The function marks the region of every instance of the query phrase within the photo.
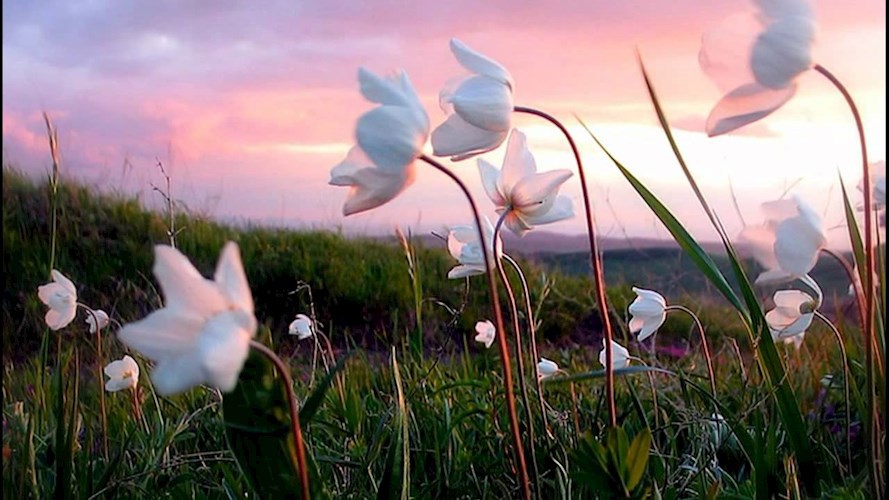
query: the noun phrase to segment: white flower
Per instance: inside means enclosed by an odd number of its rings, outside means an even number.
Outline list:
[[[613,369],[618,369],[627,367],[630,363],[629,354],[628,350],[613,340],[611,343],[612,361],[612,365]],[[603,347],[599,354],[598,360],[603,366],[607,366],[607,355],[605,345],[605,340],[603,337]]]
[[[554,362],[550,360],[542,357],[537,365],[537,374],[540,379],[546,378],[551,376],[557,373],[559,369],[558,365]]]
[[[463,225],[453,226],[448,229],[448,250],[453,257],[460,263],[448,272],[448,278],[454,279],[486,273],[485,262],[477,227],[474,223],[470,225]],[[483,216],[485,237],[485,241],[488,242],[488,256],[490,265],[492,269],[497,265],[495,259],[500,257],[502,250],[502,242],[498,236],[496,244],[496,257],[492,247],[494,239],[494,229],[488,218]]]
[[[43,303],[50,307],[45,316],[45,321],[49,328],[55,331],[65,327],[72,322],[76,315],[77,299],[76,289],[74,285],[70,280],[54,268],[51,272],[53,282],[38,287],[38,296]]]
[[[447,88],[440,93],[440,104],[443,110],[451,115],[433,131],[431,139],[434,155],[439,156],[451,156],[453,161],[459,161],[497,148],[506,138],[511,126],[514,84],[510,73],[498,63],[474,51],[455,38],[450,41],[451,50],[461,66],[476,74],[460,81],[455,88]]]
[[[488,320],[483,321],[478,321],[475,326],[477,334],[475,338],[476,341],[484,344],[486,348],[490,348],[496,336],[496,327]]]
[[[574,213],[571,199],[564,195],[559,195],[559,189],[564,182],[574,174],[569,170],[563,169],[537,173],[536,162],[527,147],[525,134],[514,129],[510,135],[501,171],[483,159],[479,159],[478,164],[484,189],[497,208],[497,213],[509,212],[505,220],[505,225],[516,234],[520,236],[537,225],[552,223],[572,217]]]
[[[110,363],[104,368],[104,372],[109,378],[105,385],[106,392],[114,392],[130,388],[134,388],[137,386],[140,372],[139,367],[135,360],[127,354],[120,360],[114,361]]]
[[[288,329],[288,333],[291,335],[296,335],[299,340],[307,339],[313,336],[313,322],[309,317],[303,314],[297,314],[295,320],[291,322]]]
[[[766,270],[756,278],[756,284],[773,283],[793,280],[808,274],[817,262],[819,252],[825,245],[827,241],[820,216],[800,198],[794,196],[793,199],[784,199],[763,203],[762,207],[766,220],[762,226],[746,226],[740,234],[741,239],[750,245],[754,257]]]
[[[228,242],[222,250],[212,281],[203,277],[182,253],[172,247],[163,245],[155,246],[155,262],[153,270],[164,296],[165,307],[152,313],[142,320],[123,326],[118,335],[122,342],[157,363],[151,375],[158,394],[165,395],[175,394],[204,383],[227,392],[234,388],[248,353],[250,340],[255,336],[257,321],[254,316],[254,303],[241,260],[239,249],[236,243]]]
[[[415,174],[415,160],[420,156],[429,134],[429,119],[404,71],[387,78],[382,78],[361,67],[358,74],[361,91],[365,98],[382,105],[366,113],[359,118],[356,128],[357,146],[352,148],[345,159],[331,170],[330,185],[352,187],[343,209],[344,215],[350,215],[377,207],[393,199],[413,182]]]
[[[633,287],[632,291],[636,293],[637,297],[629,306],[628,311],[632,316],[629,325],[630,333],[640,332],[637,338],[639,342],[643,341],[656,332],[659,327],[665,322],[666,316],[666,303],[664,297],[656,292],[644,289]]]
[[[779,290],[774,295],[773,300],[775,304],[775,308],[767,312],[765,317],[774,340],[790,340],[801,343],[805,332],[811,324],[814,317],[814,312],[817,306],[815,298],[804,292],[797,290]]]
[[[710,137],[726,133],[761,119],[778,109],[794,95],[797,87],[796,78],[812,66],[811,49],[815,36],[814,16],[806,0],[777,0],[773,1],[756,1],[759,11],[753,15],[735,15],[713,30],[703,34],[699,58],[700,65],[727,93],[715,106],[707,120],[706,129]]]
[[[92,335],[100,329],[104,328],[109,325],[110,319],[105,311],[98,309],[91,312],[93,313],[87,312],[86,321],[89,327],[89,331]]]
[[[709,441],[713,448],[718,450],[731,435],[731,429],[723,416],[718,413],[713,413],[705,423],[707,428]]]

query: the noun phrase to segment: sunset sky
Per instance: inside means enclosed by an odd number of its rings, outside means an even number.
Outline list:
[[[670,237],[572,116],[581,116],[617,158],[653,190],[701,240],[715,240],[657,124],[634,53],[640,52],[687,162],[731,234],[741,230],[742,221],[732,203],[732,187],[745,222],[760,222],[759,203],[781,197],[789,188],[823,213],[833,246],[845,239],[838,171],[856,198],[861,171],[857,134],[849,109],[832,84],[812,70],[801,75],[796,97],[769,117],[724,137],[708,138],[702,130],[709,111],[723,93],[698,66],[701,34],[736,12],[752,10],[752,2],[733,0],[693,1],[367,1],[188,2],[184,1],[3,2],[3,161],[37,177],[49,171],[50,162],[42,111],[48,112],[59,130],[64,175],[108,191],[139,193],[144,203],[156,206],[162,200],[150,187],[164,183],[155,163],[160,159],[173,178],[173,196],[195,211],[222,219],[305,227],[339,227],[355,233],[391,232],[396,226],[422,233],[470,221],[469,210],[456,186],[435,170],[422,168],[414,185],[392,202],[372,211],[345,218],[340,214],[347,190],[327,185],[330,170],[353,145],[356,118],[374,106],[359,94],[356,73],[361,65],[382,75],[403,68],[409,75],[435,127],[446,119],[438,104],[438,93],[448,82],[467,74],[454,59],[447,44],[453,36],[508,67],[516,83],[516,104],[539,108],[565,120],[582,149],[601,236]],[[883,0],[813,1],[818,28],[813,60],[830,70],[847,86],[862,113],[871,162],[886,159],[886,12]],[[575,168],[565,138],[540,119],[517,115],[514,125],[525,132],[540,169]],[[573,235],[584,231],[579,184],[575,175],[562,191],[574,199],[578,217],[544,227]],[[485,212],[494,215],[481,187],[475,159],[450,164],[468,182]],[[502,149],[484,156],[499,167]]]

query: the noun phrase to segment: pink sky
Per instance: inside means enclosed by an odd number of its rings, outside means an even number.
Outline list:
[[[703,121],[722,93],[697,65],[701,34],[729,15],[752,7],[741,1],[530,2],[526,1],[380,2],[121,2],[102,0],[87,2],[3,2],[3,161],[37,176],[47,173],[50,162],[41,111],[49,111],[60,133],[65,175],[104,189],[140,194],[144,202],[159,206],[160,198],[150,187],[164,182],[155,165],[159,158],[173,177],[173,195],[191,209],[223,219],[249,220],[301,227],[335,227],[356,232],[389,232],[396,226],[421,232],[469,222],[470,213],[457,188],[432,169],[421,169],[416,183],[394,201],[373,211],[345,218],[340,214],[347,190],[327,185],[330,170],[351,148],[356,118],[373,107],[360,96],[355,73],[360,65],[382,74],[401,68],[409,74],[435,127],[446,118],[437,105],[438,92],[451,80],[466,75],[447,49],[452,36],[507,66],[516,81],[516,103],[545,110],[568,123],[584,154],[600,235],[669,237],[571,115],[578,114],[622,162],[652,189],[700,239],[714,239],[657,125],[634,54],[639,49],[690,167],[731,233],[743,227],[731,201],[731,184],[746,223],[760,221],[759,203],[780,197],[788,187],[822,212],[833,244],[841,246],[844,235],[837,171],[851,189],[861,177],[855,124],[839,93],[815,71],[801,75],[796,97],[768,118],[724,137],[706,138]],[[837,75],[851,91],[863,116],[871,161],[885,159],[885,3],[876,0],[832,1],[812,2],[819,28],[813,59]],[[575,168],[564,138],[541,120],[522,116],[514,123],[527,134],[540,169]],[[490,215],[494,211],[482,191],[474,159],[452,164]],[[584,231],[576,175],[562,191],[573,197],[579,216],[544,229],[574,234]],[[500,149],[484,156],[497,166],[503,156]]]

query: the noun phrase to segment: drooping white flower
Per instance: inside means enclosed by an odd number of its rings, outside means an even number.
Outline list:
[[[663,296],[654,291],[633,287],[632,291],[636,293],[637,297],[628,307],[628,311],[632,316],[629,324],[629,328],[631,333],[639,332],[637,339],[640,343],[655,333],[665,321],[666,317],[666,302]]]
[[[55,331],[65,327],[73,321],[76,316],[77,294],[74,283],[54,268],[50,273],[54,281],[38,287],[38,296],[42,302],[50,308],[45,315],[45,322],[50,329]]]
[[[555,374],[559,371],[559,366],[555,362],[545,358],[541,358],[537,366],[537,374],[540,379],[546,378],[551,376]]]
[[[497,148],[506,138],[511,127],[514,83],[511,75],[502,65],[473,50],[455,38],[450,41],[451,51],[462,66],[475,74],[462,80],[454,88],[447,88],[440,93],[440,104],[443,110],[449,114],[448,118],[432,132],[431,142],[435,156],[451,156],[453,161],[459,161]]]
[[[329,185],[351,187],[343,212],[346,216],[375,208],[393,199],[413,182],[415,174],[415,160],[420,156],[429,134],[429,119],[404,71],[384,79],[364,68],[360,68],[358,74],[360,89],[365,98],[381,105],[362,115],[357,122],[356,133],[357,146],[353,147],[343,161],[332,169]]]
[[[485,262],[477,227],[474,223],[470,225],[461,225],[449,227],[447,243],[449,252],[460,263],[448,272],[448,278],[454,279],[486,273]],[[494,229],[488,218],[483,216],[485,240],[488,244],[488,256],[490,265],[492,269],[497,265],[495,259],[500,257],[502,250],[502,241],[498,236],[496,244],[494,244]],[[492,247],[496,247],[496,254],[495,254]]]
[[[110,319],[105,311],[99,309],[87,313],[86,318],[86,322],[89,327],[89,331],[92,335],[100,329],[104,328],[109,325]]]
[[[226,392],[234,388],[248,353],[250,340],[255,336],[257,327],[252,296],[236,242],[228,242],[223,248],[212,280],[205,279],[181,252],[171,246],[155,245],[155,262],[153,271],[163,293],[165,306],[141,320],[124,326],[119,333],[120,341],[157,363],[151,375],[157,393],[164,395],[175,394],[201,384],[207,384]]]
[[[630,363],[629,351],[618,343],[615,341],[611,341],[612,365],[613,369],[618,369],[627,367]],[[603,337],[602,343],[603,347],[600,351],[598,357],[600,364],[607,367],[607,355],[605,345],[606,347],[606,341]]]
[[[573,205],[570,197],[558,194],[562,184],[573,175],[570,170],[562,169],[538,173],[535,160],[527,146],[525,134],[513,128],[508,141],[502,169],[498,169],[483,159],[477,160],[484,189],[497,208],[498,215],[508,211],[504,224],[519,237],[535,226],[560,221],[574,216]]]
[[[765,217],[765,223],[759,226],[747,226],[741,231],[740,238],[750,245],[754,257],[766,270],[759,275],[755,282],[759,284],[784,282],[807,275],[817,262],[819,252],[826,244],[827,240],[820,216],[806,203],[796,195],[791,199],[783,199],[761,204]]]
[[[773,300],[776,307],[766,313],[765,318],[771,332],[773,339],[778,340],[795,339],[799,337],[798,341],[802,342],[802,337],[811,324],[814,317],[814,312],[816,308],[816,299],[806,293],[799,290],[779,290],[774,295]]]
[[[488,319],[483,321],[478,321],[475,326],[477,334],[475,337],[475,341],[479,342],[485,345],[486,348],[490,348],[494,341],[496,334],[496,328]]]
[[[135,360],[127,354],[120,360],[114,361],[110,363],[104,368],[104,372],[109,378],[105,385],[106,391],[113,392],[136,387],[138,383],[139,375],[139,367]]]
[[[796,78],[812,66],[811,49],[815,36],[815,25],[813,13],[806,0],[768,0],[756,2],[759,11],[753,13],[737,14],[727,19],[719,26],[703,35],[699,58],[700,65],[727,93],[715,106],[707,119],[706,130],[710,137],[726,133],[761,119],[778,109],[794,95],[797,87]]]
[[[296,335],[299,341],[310,338],[313,336],[313,323],[311,319],[304,314],[297,314],[294,320],[289,324],[288,333],[291,335]]]

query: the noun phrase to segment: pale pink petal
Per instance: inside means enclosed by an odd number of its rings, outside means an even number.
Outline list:
[[[330,173],[331,178],[328,184],[338,186],[351,186],[355,184],[353,175],[361,169],[373,167],[373,163],[367,156],[359,146],[353,146],[349,151],[345,159],[341,162],[332,168]]]
[[[478,166],[483,187],[490,200],[498,207],[504,207],[507,203],[506,193],[502,192],[500,178],[501,174],[499,170],[484,159],[478,159]]]
[[[468,70],[473,72],[496,80],[512,88],[514,87],[511,75],[503,66],[489,58],[473,50],[456,38],[452,38],[450,42],[450,48],[455,57],[462,66]]]
[[[440,125],[432,132],[431,141],[433,148],[433,155],[442,157],[450,156],[452,161],[460,161],[495,149],[500,146],[506,138],[508,132],[489,131],[470,124],[456,114],[452,114],[447,120]]]
[[[568,196],[560,195],[553,200],[551,199],[543,204],[536,206],[533,205],[529,208],[523,208],[518,214],[529,226],[537,226],[552,223],[568,219],[574,216],[574,208],[572,200]]]
[[[721,135],[762,119],[778,109],[792,97],[796,90],[796,83],[779,90],[771,90],[754,83],[749,83],[733,90],[720,99],[711,111],[706,122],[706,133],[711,137]]]
[[[813,298],[804,292],[797,290],[779,290],[774,295],[773,300],[777,308],[785,308],[797,311],[797,316],[801,305],[813,301]]]
[[[76,298],[76,288],[72,281],[70,280],[60,272],[54,269],[51,271],[51,275],[54,281],[59,284],[70,294]]]
[[[140,352],[148,358],[156,361],[164,358],[178,355],[196,348],[197,341],[206,319],[196,314],[166,308],[162,308],[150,314],[144,319],[125,325],[118,333],[119,340],[131,348]]]
[[[511,126],[514,105],[511,90],[503,84],[483,76],[477,76],[465,79],[449,98],[455,112],[470,124],[488,131],[507,132]]]
[[[400,172],[389,173],[377,168],[366,168],[356,172],[351,176],[354,182],[343,208],[343,214],[347,216],[372,209],[382,205],[390,201],[412,184],[415,178],[415,166],[413,162]]]
[[[76,315],[76,307],[68,307],[70,308],[58,309],[49,309],[45,315],[45,320],[47,325],[51,330],[56,331],[65,327],[75,319]]]
[[[533,215],[535,206],[542,204],[549,200],[551,204],[555,199],[560,188],[573,174],[570,170],[560,169],[527,176],[518,181],[510,192],[510,197],[513,207],[529,213]]]
[[[226,308],[226,301],[214,283],[202,277],[185,255],[172,247],[158,244],[155,248],[155,263],[153,267],[153,271],[162,290],[167,308],[179,311],[185,311],[185,314],[202,316],[206,318]]]
[[[511,192],[514,186],[523,179],[536,173],[537,171],[536,161],[527,146],[526,135],[517,129],[513,129],[507,142],[507,149],[504,157],[499,186],[501,191],[507,197],[511,196]]]

